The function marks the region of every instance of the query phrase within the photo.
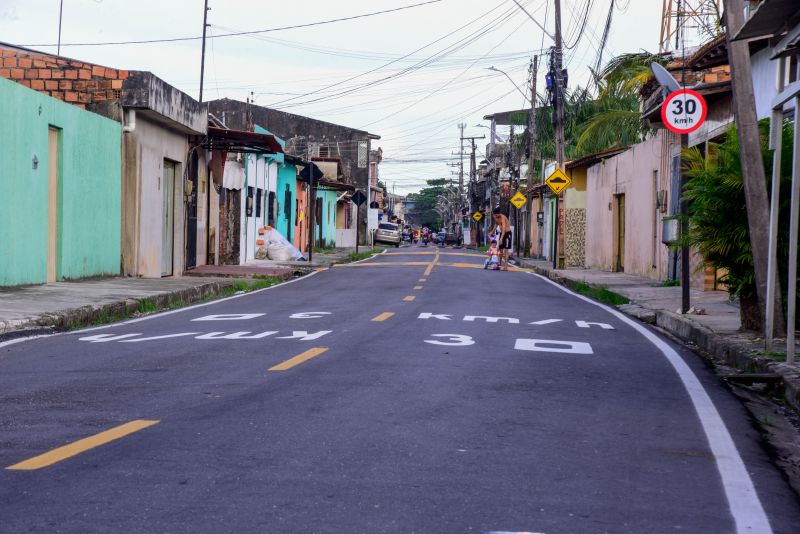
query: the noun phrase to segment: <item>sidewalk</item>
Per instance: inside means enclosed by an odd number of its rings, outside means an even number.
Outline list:
[[[175,301],[190,303],[218,294],[222,289],[235,284],[230,280],[195,278],[173,278],[151,279],[116,277],[72,282],[59,282],[43,285],[7,288],[0,288],[0,339],[11,334],[25,334],[91,323],[99,317],[135,312],[143,300],[152,300],[154,305],[165,307]]]
[[[189,276],[152,279],[118,277],[20,287],[0,288],[0,341],[7,338],[51,332],[55,329],[88,325],[97,321],[135,313],[143,307],[149,310],[166,308],[176,305],[187,305],[221,293],[236,285],[237,279],[263,277],[286,279],[337,263],[348,262],[355,249],[355,248],[314,251],[313,262],[275,262],[267,260],[257,260],[241,266],[203,266],[190,271]],[[361,252],[369,251],[369,247],[360,247]]]
[[[579,268],[553,270],[551,262],[533,259],[515,258],[516,264],[524,268],[528,268],[565,286],[573,287],[582,282],[591,286],[602,287],[630,299],[630,304],[618,306],[618,310],[642,321],[659,327],[680,339],[696,346],[716,360],[746,373],[760,373],[780,377],[783,389],[783,397],[796,411],[800,411],[800,366],[789,366],[782,362],[780,340],[776,340],[774,352],[765,353],[763,340],[753,333],[740,331],[739,307],[731,302],[726,291],[691,291],[690,298],[692,307],[705,313],[699,314],[680,314],[681,302],[681,287],[663,287],[654,279],[626,274]]]

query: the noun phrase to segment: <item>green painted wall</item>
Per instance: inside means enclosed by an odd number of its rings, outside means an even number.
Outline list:
[[[277,224],[277,228],[282,235],[291,242],[293,240],[294,228],[296,189],[296,169],[295,165],[287,164],[278,164],[277,197],[278,211]],[[285,193],[288,187],[291,196],[287,211],[285,203]],[[287,223],[290,231],[287,236]],[[289,215],[287,219],[286,212],[288,211]]]
[[[337,191],[317,190],[317,200],[322,203],[322,216],[320,221],[316,221],[317,229],[317,246],[324,247],[335,247],[336,239],[336,205]]]
[[[0,286],[45,283],[47,258],[48,176],[48,127],[60,128],[59,213],[59,254],[57,269],[58,279],[71,279],[91,276],[119,274],[120,264],[121,170],[121,124],[52,98],[0,77],[0,146],[4,155],[0,161]],[[39,166],[34,170],[32,162],[35,155]]]

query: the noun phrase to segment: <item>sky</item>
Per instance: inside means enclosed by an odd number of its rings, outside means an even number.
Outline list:
[[[459,123],[466,124],[464,136],[487,136],[477,141],[479,162],[488,141],[486,114],[528,107],[530,88],[529,65],[533,55],[545,54],[553,42],[512,0],[442,0],[384,14],[293,29],[278,29],[420,4],[427,0],[209,0],[204,99],[252,97],[257,104],[364,130],[382,137],[372,145],[383,149],[381,179],[399,195],[419,190],[427,179],[455,177],[460,141]],[[200,39],[142,44],[107,44],[123,41],[155,40],[201,36],[204,0],[63,0],[61,55],[121,69],[149,71],[197,99],[199,88],[201,48]],[[612,0],[562,0],[562,28],[570,87],[587,82],[598,59],[598,50]],[[0,40],[54,53],[58,37],[60,0],[0,0]],[[603,61],[619,53],[658,49],[661,0],[615,0],[609,37],[603,53]],[[553,33],[553,0],[518,0],[536,21]],[[547,56],[541,55],[537,85],[543,87]],[[272,29],[253,35],[225,36],[221,34]],[[502,69],[508,76],[488,69]]]

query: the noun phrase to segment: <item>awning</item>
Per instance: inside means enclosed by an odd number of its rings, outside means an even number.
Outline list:
[[[325,190],[342,191],[351,192],[355,191],[355,186],[341,182],[322,179],[319,182],[318,186],[318,190]]]
[[[750,18],[744,23],[742,27],[734,38],[734,40],[740,40],[753,39],[761,37],[768,37],[780,33],[788,27],[791,27],[792,20],[797,18],[798,14],[798,5],[797,0],[763,0],[761,4],[754,10]]]
[[[283,153],[283,149],[278,141],[273,135],[246,131],[228,129],[209,126],[207,132],[207,136],[201,146],[209,150],[218,150],[228,153],[254,153],[258,154],[269,153],[277,154]]]
[[[617,147],[611,149],[587,155],[571,160],[565,164],[565,169],[571,169],[581,167],[588,167],[600,162],[604,159],[614,156],[627,150],[627,147]]]

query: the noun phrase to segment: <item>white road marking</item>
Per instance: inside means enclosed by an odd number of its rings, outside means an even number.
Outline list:
[[[436,314],[425,312],[426,313],[421,313],[418,317],[418,319],[433,319],[433,318],[441,320],[451,320],[450,314]]]
[[[534,325],[545,325],[564,321],[561,319],[545,319],[547,320],[542,320],[529,323],[527,324]]]
[[[42,335],[38,335],[26,337],[23,337],[6,341],[4,342],[0,342],[0,348],[28,341],[35,339],[38,339],[47,337],[51,337],[59,334],[46,334]]]
[[[598,326],[606,330],[615,330],[615,328],[609,324],[605,323],[579,321],[575,321],[577,327],[582,328],[589,328],[592,326]]]
[[[143,335],[138,333],[134,333],[132,334],[117,335],[111,334],[101,334],[85,337],[79,338],[79,341],[84,341],[96,343],[119,341],[125,339]]]
[[[432,334],[431,337],[437,337],[448,338],[452,341],[423,340],[425,343],[448,346],[467,346],[472,345],[476,342],[470,336],[457,334]]]
[[[278,331],[268,331],[257,334],[252,334],[248,331],[243,331],[241,332],[236,332],[231,334],[227,334],[224,332],[213,332],[197,336],[194,338],[199,340],[220,339],[261,339],[278,333]]]
[[[276,339],[298,339],[302,341],[308,341],[318,339],[332,332],[333,331],[321,331],[311,334],[306,331],[293,331],[293,335],[289,336],[279,337]]]
[[[331,315],[331,312],[301,312],[290,315],[290,318],[295,319],[308,319],[321,318],[327,315]]]
[[[466,315],[462,320],[469,322],[473,322],[477,320],[484,320],[488,323],[497,323],[500,321],[505,321],[511,324],[519,324],[519,320],[515,318],[505,317],[478,316]]]
[[[240,313],[238,314],[220,314],[204,316],[196,319],[192,319],[193,322],[204,321],[224,321],[243,320],[247,320],[257,318],[266,315],[265,313],[254,313],[244,314]]]
[[[572,296],[601,308],[631,327],[656,346],[672,366],[683,384],[694,407],[704,431],[721,477],[730,512],[736,525],[736,532],[741,534],[750,533],[769,534],[773,532],[767,516],[742,458],[725,424],[711,399],[692,370],[674,349],[648,329],[616,310],[575,293],[543,276],[533,273],[529,273],[539,278]]]
[[[187,332],[185,333],[170,334],[164,335],[133,339],[130,339],[119,341],[121,343],[134,343],[148,341],[153,341],[157,340],[173,338],[189,336],[201,334],[197,332]]]
[[[593,354],[593,350],[590,343],[552,340],[532,339],[517,339],[514,347],[516,350],[533,351],[555,353],[586,354]]]
[[[102,328],[111,328],[123,325],[134,324],[140,322],[175,314],[215,305],[232,300],[255,295],[259,293],[276,289],[291,284],[306,280],[318,274],[318,272],[314,271],[304,276],[297,278],[268,287],[252,291],[246,293],[242,293],[182,308],[156,313],[139,318],[100,327],[94,327],[90,329],[74,331],[62,335],[70,335],[79,334],[91,330],[96,330]]]

